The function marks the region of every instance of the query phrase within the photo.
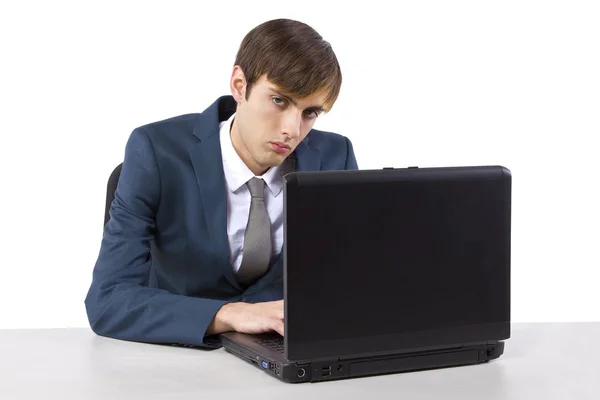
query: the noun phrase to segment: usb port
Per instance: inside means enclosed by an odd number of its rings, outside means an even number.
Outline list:
[[[332,375],[331,374],[331,366],[327,367],[323,367],[322,370],[322,375],[323,377]]]

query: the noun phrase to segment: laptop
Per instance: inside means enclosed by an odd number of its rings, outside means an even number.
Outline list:
[[[408,168],[348,171],[294,172],[286,175],[284,181],[284,337],[274,333],[255,335],[227,331],[218,337],[223,348],[274,377],[289,383],[315,382],[411,371],[472,365],[498,359],[504,352],[504,341],[510,337],[511,172],[503,166],[468,166],[462,167]]]

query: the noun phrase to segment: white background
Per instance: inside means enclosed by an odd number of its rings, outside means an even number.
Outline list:
[[[331,42],[342,66],[345,81],[337,105],[314,126],[346,134],[353,141],[360,168],[502,164],[513,172],[512,313],[514,321],[600,321],[599,266],[598,136],[600,132],[600,7],[596,1],[418,1],[391,3],[370,0],[344,4],[339,1],[256,1],[178,1],[18,2],[0,5],[0,189],[0,328],[88,326],[83,303],[100,245],[107,177],[122,159],[125,142],[135,126],[181,114],[202,111],[219,96],[228,93],[228,82],[239,42],[251,28],[271,18],[288,17],[309,23]]]

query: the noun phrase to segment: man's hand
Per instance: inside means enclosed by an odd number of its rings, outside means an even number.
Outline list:
[[[283,300],[251,304],[242,302],[234,303],[229,303],[225,305],[218,311],[208,329],[207,335],[216,334],[229,331],[234,331],[252,334],[256,334],[274,331],[284,336],[284,315]]]

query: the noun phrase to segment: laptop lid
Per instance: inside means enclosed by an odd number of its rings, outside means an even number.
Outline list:
[[[458,346],[462,344],[507,339],[510,335],[510,243],[511,221],[511,172],[500,166],[341,171],[295,172],[285,176],[284,246],[285,356],[291,361],[338,357],[350,357],[389,353],[420,348]]]

